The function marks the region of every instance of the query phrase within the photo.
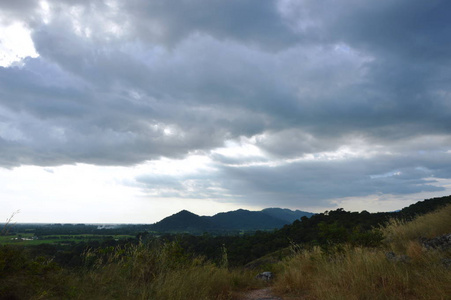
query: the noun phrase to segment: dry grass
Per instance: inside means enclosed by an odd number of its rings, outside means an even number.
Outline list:
[[[431,238],[445,234],[451,233],[451,204],[439,210],[425,215],[417,217],[413,221],[407,222],[400,220],[392,219],[387,226],[381,229],[385,238],[385,243],[392,251],[399,252],[405,252],[411,242],[418,241],[419,238]]]
[[[85,271],[80,277],[76,277],[72,283],[74,287],[73,298],[80,299],[186,299],[232,299],[235,290],[245,289],[254,284],[253,274],[247,271],[239,270],[229,270],[224,267],[219,267],[200,258],[192,258],[183,254],[177,244],[169,243],[164,245],[148,247],[143,245],[134,246],[123,249],[115,248],[108,254],[89,253],[85,255],[90,271]]]
[[[261,284],[254,278],[255,272],[242,269],[228,269],[226,265],[226,255],[220,267],[200,257],[188,256],[176,242],[152,245],[130,245],[123,247],[109,247],[86,251],[84,255],[84,266],[78,270],[62,269],[50,261],[45,261],[40,258],[32,259],[26,256],[24,252],[18,249],[6,246],[0,248],[0,299],[143,299],[167,300],[187,299],[185,300],[236,299],[242,291],[257,287]]]
[[[12,221],[15,215],[16,215],[21,212],[19,211],[21,210],[16,210],[18,211],[13,212],[9,218],[7,218],[5,223],[4,223],[3,227],[0,231],[0,236],[2,236],[7,235],[12,224]]]
[[[409,223],[397,222],[393,221],[383,230],[386,237],[386,248],[372,249],[347,246],[342,247],[333,254],[325,254],[318,248],[308,251],[302,251],[279,265],[279,275],[274,284],[275,290],[279,293],[312,299],[451,299],[451,270],[441,263],[441,259],[450,257],[451,252],[424,250],[418,241],[419,237],[432,237],[451,232],[451,205],[442,210],[420,217]],[[391,261],[386,258],[386,251],[395,250],[398,255],[407,255],[411,258],[409,262]]]

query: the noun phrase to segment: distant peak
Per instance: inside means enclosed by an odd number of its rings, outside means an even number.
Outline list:
[[[176,214],[188,214],[195,215],[195,214],[187,210],[182,210]]]
[[[198,215],[191,212],[187,210],[182,210],[170,216],[184,217],[188,217],[188,216],[192,217],[194,216],[199,217]]]

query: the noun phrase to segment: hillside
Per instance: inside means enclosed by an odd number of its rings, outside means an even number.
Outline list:
[[[376,247],[366,247],[343,244],[327,248],[300,249],[288,259],[279,263],[274,268],[278,270],[279,275],[273,283],[273,291],[279,295],[288,295],[296,299],[399,299],[450,299],[451,265],[450,249],[451,229],[451,205],[445,206],[439,204],[451,201],[450,197],[445,197],[423,201],[406,210],[412,212],[422,212],[425,204],[428,208],[436,207],[436,211],[427,209],[427,214],[416,213],[417,217],[409,221],[393,220],[381,229],[383,239],[381,244]]]
[[[434,211],[451,203],[451,196],[445,196],[441,197],[423,200],[424,201],[419,201],[409,206],[404,208],[398,212],[398,215],[405,219],[411,219],[419,215],[425,214]]]
[[[223,233],[242,230],[249,231],[279,229],[274,235],[278,237],[285,236],[295,242],[305,242],[322,240],[328,237],[321,237],[319,229],[320,223],[323,231],[333,231],[335,226],[337,230],[341,230],[343,234],[333,238],[351,238],[343,232],[353,231],[355,227],[360,227],[359,231],[368,230],[385,222],[392,217],[410,220],[416,216],[430,212],[451,202],[451,196],[444,197],[429,199],[415,203],[396,212],[388,212],[370,213],[366,211],[358,212],[349,212],[339,209],[323,213],[315,214],[303,211],[278,208],[267,208],[260,211],[252,211],[241,209],[234,211],[219,213],[211,217],[207,216],[199,216],[186,210],[181,211],[150,226],[150,231],[173,233],[180,232],[196,234],[207,232]]]
[[[172,231],[197,232],[201,232],[210,230],[216,227],[214,223],[206,217],[201,217],[197,215],[186,210],[181,211],[168,217],[167,217],[151,226],[151,230],[156,231]]]
[[[370,213],[366,211],[358,212],[351,212],[341,209],[315,214],[309,218],[303,218],[274,231],[260,231],[253,235],[235,236],[216,236],[209,239],[202,237],[191,237],[178,240],[184,248],[191,252],[201,254],[212,260],[217,259],[219,254],[218,250],[224,245],[228,250],[228,260],[231,265],[243,265],[268,254],[286,248],[293,244],[301,244],[306,247],[323,246],[338,243],[350,243],[357,246],[374,246],[381,242],[381,233],[371,230],[386,224],[390,219],[405,220],[411,220],[405,215],[420,215],[440,208],[447,204],[451,204],[451,196],[429,199],[412,205],[398,212]]]
[[[150,230],[162,232],[180,232],[199,233],[216,231],[217,232],[222,232],[242,230],[249,231],[277,229],[289,224],[303,216],[309,216],[313,215],[312,213],[304,212],[298,210],[294,211],[287,209],[273,208],[269,208],[261,211],[252,211],[241,209],[234,211],[219,213],[213,216],[199,216],[191,212],[184,210],[176,214],[170,216],[150,226]]]
[[[273,217],[283,220],[289,223],[291,223],[298,219],[300,219],[305,216],[306,217],[310,217],[314,215],[314,213],[313,213],[297,210],[294,211],[289,209],[275,208],[266,208],[262,210],[262,212]]]
[[[240,209],[239,210],[222,213],[219,213],[211,217],[211,221],[218,226],[218,228],[224,229],[239,230],[263,230],[279,228],[287,224],[287,221],[268,215],[260,211],[252,211]]]

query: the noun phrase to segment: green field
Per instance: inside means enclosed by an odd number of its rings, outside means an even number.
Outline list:
[[[42,236],[38,238],[34,238],[34,234],[30,233],[22,233],[20,234],[11,235],[5,236],[0,236],[0,244],[5,245],[5,244],[24,245],[54,244],[69,243],[75,243],[85,241],[102,241],[108,239],[113,239],[117,240],[131,238],[135,237],[131,235],[108,235],[86,234],[57,235]]]

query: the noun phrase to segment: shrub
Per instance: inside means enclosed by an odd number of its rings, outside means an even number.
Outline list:
[[[63,285],[65,275],[59,266],[50,260],[42,256],[31,258],[24,249],[7,245],[0,246],[0,299],[30,299],[42,297],[49,298],[65,292],[64,283]]]

